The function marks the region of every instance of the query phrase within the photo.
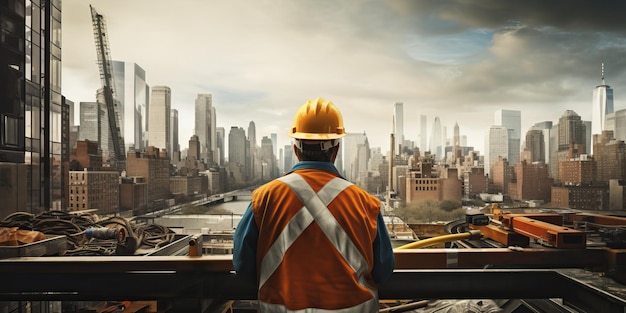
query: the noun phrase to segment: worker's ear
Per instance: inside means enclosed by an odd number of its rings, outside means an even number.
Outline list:
[[[293,144],[293,149],[294,153],[298,159],[300,161],[301,161],[301,157],[300,154],[299,149],[298,149],[296,144]]]
[[[333,153],[331,157],[331,163],[334,163],[338,154],[340,148],[340,144],[338,142],[337,145],[334,147],[332,148],[334,149]]]

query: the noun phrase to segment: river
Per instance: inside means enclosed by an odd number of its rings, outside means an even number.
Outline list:
[[[215,205],[211,205],[211,208],[214,208],[220,210],[225,210],[231,212],[236,215],[243,215],[250,201],[248,200],[244,200],[240,201],[232,201],[221,203]]]

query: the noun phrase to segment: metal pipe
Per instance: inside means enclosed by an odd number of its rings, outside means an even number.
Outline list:
[[[477,230],[471,230],[471,231],[463,233],[444,235],[421,240],[414,242],[395,248],[396,250],[401,249],[414,249],[423,248],[431,246],[442,243],[460,240],[471,239],[479,239],[481,235],[481,232]]]

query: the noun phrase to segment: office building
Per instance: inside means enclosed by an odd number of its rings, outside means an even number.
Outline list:
[[[425,115],[420,115],[419,124],[419,147],[420,151],[424,152],[428,150],[428,146],[427,141],[428,143],[427,128],[427,116]]]
[[[515,165],[515,176],[516,182],[512,187],[516,188],[516,191],[510,193],[513,200],[540,200],[545,203],[550,202],[551,192],[551,188],[553,184],[553,179],[549,177],[549,173],[547,165],[543,162],[531,163],[525,161],[521,161]]]
[[[605,130],[609,131],[613,131],[613,135],[615,139],[619,140],[626,141],[626,109],[621,109],[623,110],[618,110],[612,113],[606,114],[606,119]]]
[[[154,86],[151,91],[149,122],[148,141],[149,146],[155,147],[169,155],[171,154],[172,150],[170,139],[170,135],[171,127],[170,122],[171,100],[171,89],[166,86]]]
[[[166,151],[162,151],[156,147],[148,146],[145,151],[138,151],[131,148],[127,154],[127,166],[126,171],[128,177],[138,176],[144,178],[147,185],[148,197],[148,207],[150,207],[158,200],[163,200],[168,199],[170,186],[169,181],[169,167],[170,161],[167,155]]]
[[[508,147],[509,151],[506,157],[511,165],[515,165],[519,162],[520,152],[521,126],[521,111],[515,110],[508,110],[500,109],[495,112],[494,124],[506,127],[509,133],[508,136]]]
[[[132,62],[116,61],[111,61],[114,85],[114,97],[119,102],[120,118],[120,128],[127,148],[131,146],[138,150],[143,150],[145,146],[147,125],[147,106],[149,102],[149,88],[146,82],[146,72],[137,64]]]
[[[92,209],[97,209],[97,214],[114,214],[119,213],[119,175],[117,171],[95,171],[84,170],[80,171],[69,171],[69,211],[76,211]]]
[[[429,150],[436,160],[442,160],[445,156],[443,155],[444,151],[443,141],[444,139],[442,136],[442,129],[439,117],[435,117],[432,128],[430,141],[429,144]]]
[[[484,158],[485,170],[489,177],[493,177],[493,173],[492,168],[498,159],[499,158],[507,158],[510,150],[508,146],[510,142],[508,139],[509,134],[509,130],[505,126],[497,125],[492,125],[487,131],[485,142],[485,149],[486,149]]]
[[[527,131],[525,138],[525,148],[523,154],[522,160],[530,164],[536,162],[540,162],[545,163],[545,150],[546,146],[545,141],[544,130],[532,128]]]
[[[61,1],[10,1],[0,4],[2,11],[2,33],[0,43],[0,80],[3,90],[0,95],[0,165],[2,180],[0,187],[0,195],[4,204],[0,209],[0,219],[16,211],[35,213],[52,209],[65,211],[68,206],[63,204],[64,196],[63,176],[66,171],[63,152],[67,150],[67,141],[64,125],[69,123],[68,105],[65,105],[61,92]]]
[[[369,143],[367,139],[367,135],[364,133],[349,133],[342,138],[343,152],[343,159],[344,177],[348,180],[356,184],[361,176],[363,175],[367,176],[368,169],[367,168],[367,164],[369,161]]]
[[[216,146],[216,122],[215,111],[213,107],[211,94],[198,94],[195,101],[195,135],[197,135],[199,139],[201,147],[201,157],[210,167],[214,162],[214,153]]]
[[[172,151],[169,154],[171,160],[176,162],[180,161],[180,156],[179,133],[179,125],[178,110],[174,109],[170,109],[170,126],[169,139]]]
[[[220,166],[224,166],[225,164],[225,131],[224,127],[217,127],[216,130],[216,146],[218,159],[217,160],[217,165]]]
[[[606,123],[606,115],[614,112],[613,95],[613,89],[605,83],[604,64],[602,64],[602,69],[601,84],[595,87],[593,91],[592,118],[592,135],[601,133],[605,129]]]
[[[236,182],[240,183],[248,180],[250,175],[249,170],[250,166],[249,161],[250,145],[246,137],[245,130],[240,127],[232,126],[229,132],[228,139],[228,167],[233,175]]]
[[[399,155],[403,153],[402,149],[404,146],[404,139],[405,141],[404,132],[404,124],[403,103],[401,102],[396,102],[394,105],[394,124],[395,146],[395,153]]]

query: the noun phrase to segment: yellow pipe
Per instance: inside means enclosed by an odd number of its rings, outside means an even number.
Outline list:
[[[468,232],[455,234],[451,234],[439,236],[421,240],[414,242],[395,248],[396,249],[412,249],[423,248],[431,246],[442,243],[460,240],[469,239],[479,239],[481,235],[480,230],[473,230]]]

